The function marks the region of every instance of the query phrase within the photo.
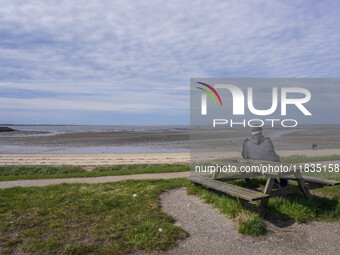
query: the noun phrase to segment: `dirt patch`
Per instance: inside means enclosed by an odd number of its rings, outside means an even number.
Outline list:
[[[237,231],[237,227],[236,223],[230,220],[209,205],[202,202],[197,196],[187,195],[185,188],[181,188],[165,193],[161,195],[161,204],[164,211],[175,219],[175,224],[180,226],[188,232],[190,236],[177,244],[179,245],[165,254],[339,254],[340,244],[340,222],[327,223],[323,222],[315,222],[307,224],[283,224],[274,224],[267,222],[269,233],[265,236],[255,238],[241,235]]]

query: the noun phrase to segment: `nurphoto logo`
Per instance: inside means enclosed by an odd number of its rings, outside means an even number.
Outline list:
[[[272,87],[271,96],[271,100],[272,102],[270,108],[266,109],[259,109],[255,108],[254,104],[253,87],[247,87],[247,97],[245,95],[241,88],[232,84],[216,84],[212,85],[201,82],[196,82],[201,86],[195,87],[203,92],[201,95],[201,115],[203,116],[208,115],[208,106],[207,102],[208,98],[208,94],[216,106],[223,106],[222,100],[220,95],[227,92],[231,93],[233,102],[232,107],[233,116],[245,116],[245,97],[247,100],[247,106],[250,113],[259,116],[269,116],[277,112],[280,104],[280,116],[287,116],[287,105],[293,105],[305,116],[312,116],[312,113],[306,108],[305,104],[311,100],[311,93],[308,89],[299,87]],[[267,122],[271,123],[273,128],[276,122],[280,122],[282,127],[296,127],[299,122],[295,119],[271,119],[252,119],[247,121],[248,126],[263,126]],[[240,124],[246,127],[246,120],[244,119],[240,122],[236,122],[231,119],[230,120],[224,119],[213,119],[213,127],[220,125],[225,125],[229,123],[232,128],[233,125]],[[289,94],[299,94],[299,98],[291,98]],[[215,98],[217,98],[220,104],[218,104]],[[259,102],[264,98],[258,98]]]

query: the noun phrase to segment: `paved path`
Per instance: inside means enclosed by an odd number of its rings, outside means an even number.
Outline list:
[[[145,174],[126,175],[116,176],[93,177],[85,178],[74,178],[52,179],[26,180],[8,181],[0,182],[0,189],[15,187],[24,187],[39,186],[39,187],[43,186],[59,184],[64,183],[87,183],[91,184],[100,183],[116,182],[126,180],[132,179],[136,180],[155,179],[164,179],[181,178],[188,177],[190,173],[188,172],[177,172],[175,173],[167,173]]]

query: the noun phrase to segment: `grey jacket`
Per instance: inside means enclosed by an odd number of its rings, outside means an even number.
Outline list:
[[[265,137],[261,134],[257,134],[251,136],[245,140],[243,146],[242,157],[245,159],[252,159],[270,161],[280,162],[280,157],[275,153],[274,147],[270,138],[266,137]]]

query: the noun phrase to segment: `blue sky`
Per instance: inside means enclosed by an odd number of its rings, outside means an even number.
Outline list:
[[[62,1],[10,1],[0,0],[0,123],[35,124],[189,124],[189,77],[339,77],[340,63],[340,24],[339,19],[340,1],[212,1],[153,1],[78,1],[74,0]]]

